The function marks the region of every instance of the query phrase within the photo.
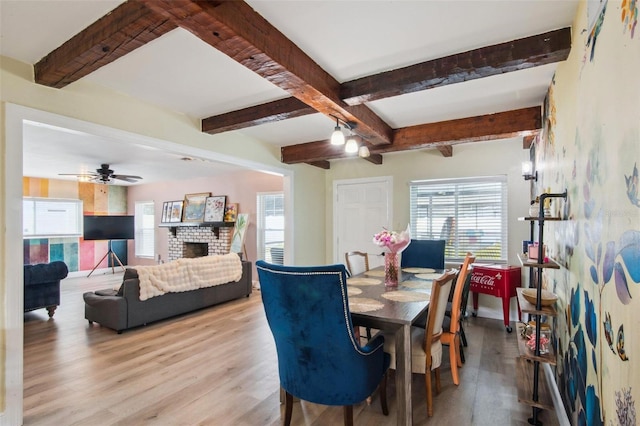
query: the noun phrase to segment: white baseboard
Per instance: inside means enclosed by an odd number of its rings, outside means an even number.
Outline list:
[[[555,375],[550,365],[546,363],[542,363],[543,368],[545,373],[547,384],[548,384],[554,406],[555,412],[557,416],[558,420],[560,426],[571,426],[558,389]]]

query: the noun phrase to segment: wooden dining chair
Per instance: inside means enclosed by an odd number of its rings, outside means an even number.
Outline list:
[[[369,264],[368,253],[357,251],[351,251],[346,253],[345,254],[345,264],[348,272],[350,276],[358,275],[358,274],[369,271]],[[372,331],[370,327],[365,327],[366,338],[367,340],[371,339],[372,335]],[[358,340],[361,336],[360,327],[356,327],[356,332]]]
[[[352,251],[345,253],[345,263],[348,270],[351,276],[360,274],[361,273],[369,271],[369,264],[368,253],[363,252],[359,251]]]
[[[467,253],[464,261],[456,280],[450,309],[451,315],[448,319],[449,327],[444,328],[441,339],[443,345],[449,345],[449,354],[452,376],[454,384],[459,385],[459,375],[458,368],[462,367],[460,333],[460,325],[461,305],[462,295],[467,278],[471,272],[471,265],[476,260],[472,253]]]
[[[427,412],[429,416],[433,416],[433,397],[432,372],[435,377],[435,384],[436,392],[439,393],[441,388],[440,369],[443,352],[441,338],[443,331],[442,326],[448,299],[449,292],[456,275],[456,271],[449,271],[433,281],[430,298],[429,311],[425,327],[412,327],[411,335],[412,343],[412,372],[425,375],[426,395]],[[390,368],[395,369],[396,356],[395,349],[395,333],[384,332],[385,339],[384,350],[391,355]]]
[[[468,301],[468,296],[470,289],[471,279],[473,272],[473,267],[470,266],[471,270],[467,274],[466,280],[465,280],[462,292],[460,313],[459,317],[460,333],[460,357],[463,364],[465,363],[464,347],[468,347],[464,326],[464,322],[466,318],[466,312]],[[444,328],[449,330],[451,317],[451,309],[453,294],[451,294],[447,310],[445,314],[445,319]]]

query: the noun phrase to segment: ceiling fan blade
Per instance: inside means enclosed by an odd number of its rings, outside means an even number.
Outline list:
[[[131,182],[135,182],[140,179],[142,179],[142,177],[131,175],[111,175],[110,177],[114,179],[125,180],[123,181]]]
[[[68,176],[87,177],[95,177],[100,176],[94,173],[60,173],[57,175],[62,176]]]

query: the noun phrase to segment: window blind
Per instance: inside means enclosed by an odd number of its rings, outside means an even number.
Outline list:
[[[257,198],[258,222],[257,231],[258,259],[263,259],[268,262],[273,263],[282,264],[284,256],[284,196],[282,192],[276,193],[258,193]]]
[[[83,202],[78,200],[24,197],[23,200],[23,235],[25,238],[76,237],[82,236]]]
[[[135,227],[135,254],[137,257],[154,258],[155,254],[155,203],[152,201],[135,202],[135,212],[134,217]]]
[[[445,259],[451,262],[461,262],[468,251],[475,254],[477,261],[490,261],[494,263],[506,263],[508,258],[507,193],[507,176],[492,176],[471,178],[427,180],[410,182],[410,215],[412,239],[446,239]]]

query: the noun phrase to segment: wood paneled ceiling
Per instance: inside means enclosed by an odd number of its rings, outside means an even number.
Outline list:
[[[137,0],[124,3],[73,37],[35,64],[35,78],[37,83],[56,88],[64,87],[179,27],[188,31],[209,45],[288,93],[290,97],[218,115],[202,118],[202,132],[214,134],[317,113],[349,123],[370,149],[372,155],[365,160],[382,165],[383,153],[437,147],[444,156],[452,156],[454,144],[522,136],[527,144],[542,128],[541,106],[394,129],[367,106],[368,102],[560,62],[568,57],[571,45],[571,29],[564,28],[475,49],[340,83],[244,1]],[[329,170],[330,160],[346,157],[343,147],[332,146],[327,140],[320,140],[281,147],[281,161],[288,164],[304,163]]]

